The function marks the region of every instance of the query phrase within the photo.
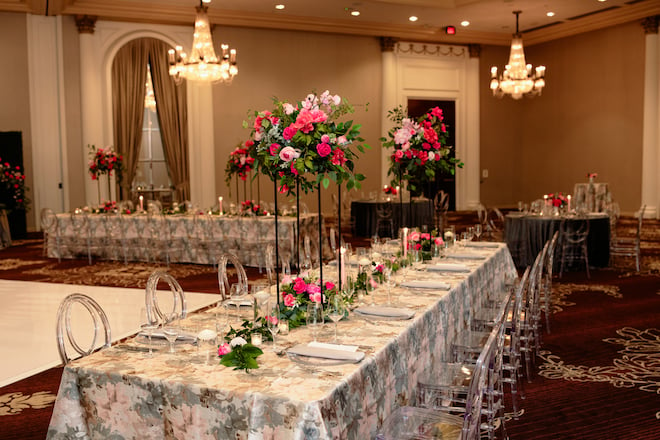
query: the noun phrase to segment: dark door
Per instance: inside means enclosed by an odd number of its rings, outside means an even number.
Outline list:
[[[9,163],[13,166],[18,166],[24,171],[22,147],[22,132],[0,132],[0,157],[3,163],[5,162]],[[13,209],[8,214],[8,218],[12,239],[22,239],[27,237],[26,213],[24,209]],[[0,198],[2,198],[3,194],[0,194]]]
[[[410,117],[417,118],[421,116],[430,109],[438,106],[443,112],[444,120],[447,130],[448,135],[447,140],[447,145],[451,146],[455,146],[455,101],[438,100],[428,99],[408,99],[408,113]],[[455,175],[445,174],[436,174],[436,178],[434,182],[430,182],[424,189],[424,196],[430,199],[434,198],[436,193],[442,190],[449,194],[449,210],[454,212],[456,203],[455,191],[456,185]],[[455,149],[451,148],[451,157],[455,157]]]

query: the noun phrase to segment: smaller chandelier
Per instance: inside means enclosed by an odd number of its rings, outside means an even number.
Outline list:
[[[209,82],[223,82],[230,83],[238,72],[235,49],[230,50],[228,45],[222,43],[222,59],[217,57],[214,49],[207,12],[207,7],[200,1],[200,5],[196,9],[197,13],[195,23],[195,29],[193,37],[192,53],[188,56],[179,45],[168,51],[169,65],[169,74],[174,78],[176,83],[180,84],[184,78],[192,81]]]
[[[513,36],[510,52],[509,61],[502,74],[498,77],[497,67],[491,67],[491,77],[490,88],[493,92],[493,96],[501,97],[508,93],[513,99],[520,99],[523,95],[528,96],[533,96],[540,95],[542,90],[545,85],[544,77],[545,73],[545,66],[538,66],[532,73],[532,64],[526,64],[522,38],[519,32],[518,24],[519,14],[523,11],[514,11],[516,18],[516,32]]]

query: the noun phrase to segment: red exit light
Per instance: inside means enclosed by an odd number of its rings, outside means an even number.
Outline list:
[[[456,33],[456,28],[453,26],[448,26],[444,28],[446,29],[445,30],[446,34],[451,35],[455,35]]]

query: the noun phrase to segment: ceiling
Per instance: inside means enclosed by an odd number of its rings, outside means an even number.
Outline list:
[[[211,0],[208,12],[211,24],[263,28],[339,33],[358,35],[386,36],[409,40],[463,44],[468,43],[508,45],[515,28],[514,10],[520,10],[520,28],[527,46],[619,24],[641,20],[650,16],[660,15],[660,0],[383,0]],[[0,11],[23,12],[41,15],[92,15],[104,20],[192,25],[198,0],[0,0]],[[444,28],[451,25],[456,27],[456,35],[447,35]],[[413,23],[407,19],[411,14],[420,18]],[[467,28],[460,25],[463,19],[471,22]],[[274,9],[277,3],[285,5],[283,10]],[[354,9],[361,14],[356,17],[349,14]],[[555,12],[554,17],[547,17],[546,12]]]

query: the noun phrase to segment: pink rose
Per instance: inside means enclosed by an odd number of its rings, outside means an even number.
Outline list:
[[[442,238],[440,237],[436,237],[438,238],[435,238],[434,242],[436,246],[443,246],[444,244],[444,242]]]
[[[346,161],[343,150],[342,150],[338,148],[333,152],[333,156],[330,162],[334,165],[339,166],[343,165]]]
[[[397,159],[401,159],[402,158],[404,153],[403,152],[402,150],[396,150],[394,155],[395,155],[396,160]]]
[[[312,283],[311,283],[307,285],[307,291],[310,295],[319,293],[320,294],[321,289],[319,285]]]
[[[288,146],[281,149],[279,153],[279,158],[285,162],[289,162],[293,159],[297,158],[301,155],[293,148]]]
[[[301,294],[307,290],[308,286],[304,281],[302,278],[297,278],[294,283],[293,289],[297,294]]]
[[[313,294],[311,293],[309,294],[309,298],[311,302],[317,303],[321,303],[322,301],[322,297],[320,292],[318,292]]]
[[[348,143],[346,136],[342,135],[337,138],[337,143],[340,145],[344,145]]]
[[[331,282],[327,281],[329,282],[326,282],[325,287],[326,290],[332,290],[335,286],[335,284]]]
[[[294,137],[298,130],[297,129],[292,123],[290,126],[286,127],[283,131],[283,135],[284,139],[289,140],[290,140]]]
[[[421,239],[428,240],[430,240],[431,237],[429,233],[421,233]]]
[[[285,275],[282,280],[281,283],[284,285],[290,284],[292,282],[292,278],[288,275]]]
[[[276,143],[272,143],[269,148],[269,152],[271,156],[276,156],[278,153],[280,146],[280,145]]]
[[[289,103],[285,103],[284,102],[283,107],[285,114],[289,115],[293,113],[295,111],[295,107]]]
[[[329,135],[325,134],[321,136],[321,142],[324,143],[328,144],[330,143],[330,139]]]
[[[290,167],[291,173],[297,176],[298,175],[299,175],[298,171],[295,167],[295,161],[291,161],[291,165]]]
[[[286,294],[283,299],[284,305],[288,307],[293,307],[295,303],[295,299],[293,295],[291,294]]]
[[[421,236],[420,232],[416,231],[412,231],[409,236],[409,241],[415,241],[415,242],[420,240]]]
[[[326,157],[330,154],[332,150],[330,145],[326,143],[320,143],[319,145],[318,143],[316,149],[318,154],[322,157]]]
[[[231,346],[227,343],[223,343],[225,344],[220,345],[218,351],[218,355],[221,356],[222,356],[231,352]]]

